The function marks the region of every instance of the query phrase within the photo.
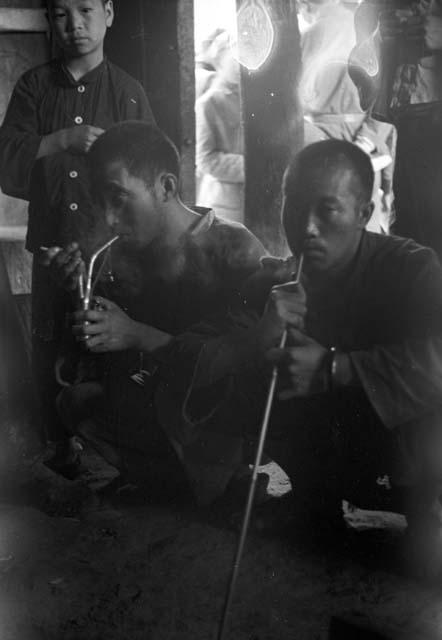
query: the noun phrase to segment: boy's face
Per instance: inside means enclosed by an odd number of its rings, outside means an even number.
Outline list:
[[[52,31],[60,47],[68,57],[75,58],[82,57],[103,49],[103,43],[107,28],[111,26],[114,17],[112,1],[108,0],[104,3],[100,0],[52,0],[49,6],[48,15]]]
[[[107,223],[114,233],[121,236],[126,245],[136,249],[141,249],[148,246],[162,234],[162,228],[163,212],[161,208],[159,188],[159,177],[152,188],[147,187],[145,182],[140,178],[132,175],[121,161],[116,160],[108,163],[99,169],[97,179],[98,200],[104,211]]]

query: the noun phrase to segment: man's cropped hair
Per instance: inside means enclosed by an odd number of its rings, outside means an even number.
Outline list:
[[[296,186],[302,185],[304,172],[313,169],[327,169],[334,166],[351,169],[358,182],[359,197],[364,204],[371,202],[374,182],[374,173],[369,156],[356,145],[350,142],[332,139],[318,142],[307,146],[292,159],[285,173],[283,187],[284,194],[289,200]]]
[[[47,9],[51,9],[56,2],[58,0],[46,0],[46,5]],[[102,5],[105,6],[108,1],[109,3],[109,0],[101,0]]]
[[[92,174],[96,174],[105,163],[120,161],[126,167],[130,174],[143,180],[148,187],[152,187],[158,175],[163,172],[172,173],[179,181],[180,167],[180,160],[178,150],[171,140],[155,125],[139,121],[123,121],[112,126],[94,142],[89,153],[89,158]]]

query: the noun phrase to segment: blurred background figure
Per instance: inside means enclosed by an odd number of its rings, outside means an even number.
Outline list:
[[[213,208],[216,214],[233,221],[243,222],[244,177],[243,134],[241,123],[240,92],[240,79],[239,64],[232,56],[229,34],[223,30],[215,38],[210,46],[210,52],[217,64],[216,75],[210,82],[210,87],[196,100],[196,132],[197,204]]]
[[[399,235],[409,237],[424,245],[432,247],[442,260],[442,214],[441,210],[442,194],[442,146],[440,142],[442,135],[442,0],[401,1],[397,0],[363,0],[355,16],[358,35],[358,55],[363,58],[364,51],[370,58],[377,54],[379,62],[377,73],[360,73],[355,76],[363,104],[373,103],[373,113],[378,117],[394,123],[398,131],[398,141],[394,183],[397,219],[393,230]]]
[[[303,69],[300,85],[300,97],[304,110],[304,127],[305,145],[322,140],[333,138],[354,142],[370,155],[376,176],[373,198],[375,202],[375,210],[368,226],[369,230],[388,233],[392,219],[392,206],[393,198],[392,181],[395,155],[396,133],[393,124],[379,122],[373,119],[368,111],[361,107],[358,92],[348,72],[349,56],[356,43],[356,37],[353,12],[347,8],[338,0],[298,0],[298,10],[302,34],[301,41]]]
[[[207,91],[216,77],[220,62],[219,58],[220,50],[219,40],[216,38],[226,32],[221,28],[217,28],[200,43],[198,48],[195,52],[195,98],[197,99]]]

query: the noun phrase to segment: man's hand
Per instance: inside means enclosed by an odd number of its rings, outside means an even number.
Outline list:
[[[328,385],[328,373],[325,369],[325,366],[328,350],[311,338],[296,329],[290,329],[289,334],[290,346],[283,349],[273,349],[268,352],[267,357],[272,363],[280,368],[282,375],[282,380],[287,380],[287,388],[282,390],[278,396],[283,400],[295,397],[303,397],[327,391]]]
[[[138,328],[139,324],[133,320],[115,303],[102,297],[93,299],[98,307],[94,309],[74,313],[74,319],[73,332],[79,340],[85,343],[89,351],[96,353],[105,352],[112,352],[138,348]]]
[[[285,259],[272,256],[265,256],[260,259],[263,272],[271,276],[273,284],[283,284],[293,279],[293,274],[296,270],[297,262],[293,255]]]
[[[307,312],[305,291],[301,283],[287,283],[273,287],[267,305],[263,315],[258,324],[257,330],[258,340],[262,348],[267,349],[276,344],[280,339],[285,328],[294,328],[302,331],[304,327],[304,318]]]
[[[85,266],[78,243],[71,243],[64,248],[58,247],[51,247],[44,251],[41,251],[38,257],[39,263],[48,268],[52,278],[57,285],[62,288],[69,291],[75,291],[78,286],[79,276],[85,273]]]

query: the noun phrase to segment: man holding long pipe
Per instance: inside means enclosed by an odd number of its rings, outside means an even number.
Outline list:
[[[331,140],[308,146],[289,164],[284,181],[283,221],[289,245],[295,255],[304,254],[303,285],[292,291],[276,288],[269,295],[275,326],[279,321],[279,330],[288,329],[287,347],[268,351],[267,358],[279,368],[280,385],[270,426],[268,449],[292,478],[298,527],[310,519],[316,529],[342,523],[342,499],[373,508],[380,481],[387,474],[403,491],[413,553],[417,553],[420,569],[441,570],[442,553],[442,272],[434,252],[409,240],[370,233],[364,229],[372,211],[371,196],[373,174],[368,157],[350,142]],[[262,298],[264,305],[269,291],[267,275]]]

